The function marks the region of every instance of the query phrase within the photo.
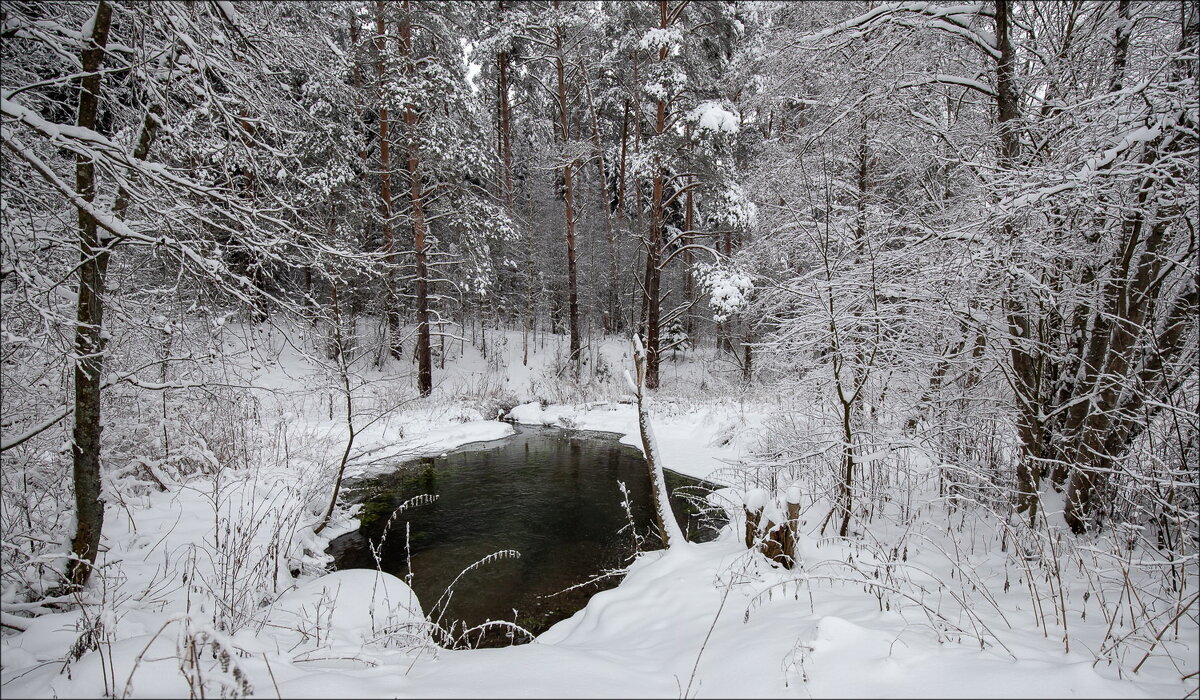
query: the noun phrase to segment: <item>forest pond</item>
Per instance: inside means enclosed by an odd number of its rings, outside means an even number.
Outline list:
[[[617,586],[619,575],[599,576],[629,563],[636,548],[619,482],[624,482],[642,550],[661,548],[656,535],[651,534],[652,510],[646,465],[639,450],[619,443],[614,434],[516,425],[516,434],[502,440],[469,445],[441,456],[408,462],[393,473],[347,482],[345,500],[364,503],[360,530],[336,538],[328,548],[337,569],[377,567],[370,544],[384,540],[379,552],[380,568],[403,579],[412,571],[411,583],[427,614],[456,636],[488,619],[515,622],[536,635],[582,608],[594,593]],[[713,485],[668,471],[665,475],[676,519],[692,542],[715,539],[724,516],[699,506]],[[465,646],[502,646],[527,640],[520,634],[513,640],[501,629],[493,628],[485,634],[473,633],[459,643]],[[466,567],[499,550],[518,550],[520,557],[493,560],[464,574],[454,587],[447,604],[436,605],[449,585]],[[434,502],[405,509],[383,533],[390,515],[404,501],[424,493],[438,496]]]

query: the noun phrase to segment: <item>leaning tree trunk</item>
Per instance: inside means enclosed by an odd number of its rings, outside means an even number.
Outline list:
[[[72,543],[73,560],[69,566],[68,579],[71,586],[80,587],[88,581],[96,560],[103,525],[104,505],[101,497],[100,457],[101,443],[101,377],[103,370],[104,341],[102,332],[104,287],[110,250],[99,240],[97,220],[81,208],[77,212],[80,257],[74,368],[75,402],[72,457],[76,510],[76,530]],[[110,26],[112,6],[102,0],[96,8],[91,36],[86,40],[81,60],[83,75],[79,99],[77,125],[90,131],[96,128],[102,64]],[[90,203],[95,200],[96,178],[94,161],[81,153],[76,159],[76,190],[81,199]]]
[[[1147,397],[1156,405],[1168,394],[1150,394],[1146,391],[1170,389],[1165,385],[1146,381],[1150,362],[1166,367],[1179,349],[1169,333],[1157,330],[1159,307],[1166,307],[1167,326],[1176,332],[1174,310],[1194,308],[1194,289],[1180,296],[1175,304],[1164,304],[1164,252],[1168,232],[1183,206],[1174,197],[1164,198],[1157,192],[1165,182],[1189,177],[1166,161],[1193,158],[1197,141],[1180,113],[1174,129],[1168,127],[1147,145],[1140,161],[1148,173],[1138,180],[1136,205],[1122,210],[1121,236],[1105,291],[1103,319],[1109,323],[1105,333],[1093,331],[1087,356],[1090,382],[1081,388],[1090,399],[1083,403],[1085,411],[1073,411],[1067,428],[1074,439],[1073,469],[1066,487],[1065,521],[1076,535],[1087,530],[1087,513],[1092,509],[1095,492],[1109,483],[1111,473],[1139,422],[1149,420],[1138,415]],[[1177,46],[1180,56],[1194,51],[1200,33],[1194,8]],[[1188,75],[1191,67],[1182,61],[1173,64],[1171,77],[1176,80]],[[1138,350],[1148,337],[1157,351],[1146,357]],[[1124,56],[1118,53],[1116,69],[1123,68]]]
[[[313,528],[314,534],[319,534],[328,526],[334,512],[350,456],[358,431],[354,421],[355,414],[353,390],[350,380],[351,374],[346,355],[349,350],[347,340],[342,334],[343,320],[337,293],[337,282],[331,278],[330,283],[331,309],[333,317],[333,343],[336,365],[344,400],[345,419],[348,430],[348,437],[340,459],[329,504],[320,520]]]
[[[656,441],[650,424],[648,406],[651,400],[645,396],[646,384],[646,353],[636,334],[633,338],[633,348],[636,376],[636,382],[626,373],[626,377],[636,395],[639,421],[639,431],[643,446],[650,482],[655,521],[664,546],[669,548],[672,544],[685,541],[685,537],[672,512]]]

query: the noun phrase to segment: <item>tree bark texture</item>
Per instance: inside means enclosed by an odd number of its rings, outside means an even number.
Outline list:
[[[388,352],[394,359],[403,356],[400,344],[400,322],[395,285],[395,246],[392,226],[393,214],[393,196],[391,187],[390,118],[386,85],[386,26],[384,12],[386,5],[384,0],[376,0],[376,34],[374,41],[378,53],[376,64],[379,100],[378,111],[378,122],[380,162],[380,192],[382,227],[382,243],[387,267],[385,286],[384,312],[387,322]]]
[[[409,188],[410,219],[414,246],[417,329],[417,339],[418,391],[421,396],[428,396],[432,391],[432,363],[426,230],[419,154],[415,134],[418,127],[418,117],[415,105],[410,102],[405,105],[404,122],[409,138],[406,166]],[[414,74],[412,28],[408,14],[410,3],[405,0],[403,7],[404,14],[400,24],[401,50],[410,77]]]
[[[1010,282],[1006,298],[1006,314],[1010,335],[1010,360],[1013,371],[1013,383],[1018,411],[1017,424],[1020,452],[1017,465],[1015,507],[1017,513],[1027,515],[1031,526],[1036,519],[1040,473],[1043,458],[1041,414],[1041,365],[1032,335],[1035,325],[1015,285]],[[1002,169],[1011,173],[1016,169],[1020,149],[1019,132],[1019,107],[1015,73],[1015,56],[1011,39],[1009,0],[996,0],[994,21],[1000,56],[996,65],[996,98],[1000,164]],[[1010,242],[1016,234],[1011,222],[1005,221],[1002,227],[1003,238]]]
[[[570,361],[574,377],[579,377],[581,344],[580,342],[576,250],[573,174],[573,164],[569,157],[570,144],[569,119],[569,109],[565,78],[562,26],[555,26],[555,63],[560,134],[564,151],[563,167],[567,258],[569,307],[568,314]],[[554,5],[555,9],[559,9],[559,1],[555,0]]]
[[[660,334],[662,269],[665,244],[665,173],[661,152],[654,155],[655,165],[650,207],[649,237],[647,251],[645,290],[646,322],[646,388],[657,389],[660,383],[659,376],[661,338]],[[667,99],[661,96],[656,102],[655,135],[659,141],[666,131]],[[659,29],[669,28],[669,0],[659,0],[660,18]],[[658,58],[660,65],[667,60],[668,52],[666,45],[659,47]]]
[[[1165,297],[1163,266],[1168,257],[1168,234],[1183,210],[1181,201],[1160,202],[1157,192],[1164,178],[1177,177],[1173,166],[1164,167],[1164,161],[1187,157],[1196,150],[1195,126],[1182,123],[1187,117],[1180,113],[1174,128],[1164,128],[1158,137],[1146,144],[1141,160],[1147,174],[1137,180],[1135,206],[1121,209],[1120,237],[1103,293],[1103,312],[1095,314],[1085,356],[1084,377],[1075,395],[1091,397],[1072,406],[1063,432],[1070,442],[1066,452],[1073,465],[1067,485],[1064,519],[1075,534],[1085,533],[1096,492],[1107,484],[1117,460],[1146,425],[1160,399],[1179,389],[1163,370],[1181,353],[1182,318],[1196,313],[1198,276],[1195,272],[1175,298]],[[1194,51],[1200,34],[1196,8],[1192,6],[1177,49],[1181,56]],[[1120,85],[1129,43],[1118,33],[1115,46],[1113,86]],[[1174,63],[1171,80],[1180,80],[1193,69],[1184,61]],[[1117,6],[1123,20],[1128,18],[1128,5]]]
[[[72,459],[76,510],[76,531],[72,541],[73,560],[68,567],[68,581],[73,586],[80,587],[87,583],[96,562],[104,519],[104,504],[101,498],[100,458],[102,425],[101,418],[101,377],[104,366],[103,314],[105,281],[110,250],[99,240],[97,221],[88,213],[78,208],[77,213],[80,258],[74,369],[75,400]],[[81,58],[83,75],[79,97],[77,126],[92,130],[96,128],[102,77],[100,73],[111,22],[112,5],[102,0],[96,8],[91,36],[85,43]],[[95,163],[83,154],[76,157],[76,191],[83,200],[94,203],[96,192]]]
[[[604,333],[612,333],[616,331],[615,322],[618,317],[616,306],[617,302],[619,252],[612,212],[612,195],[608,181],[608,171],[599,123],[592,95],[590,83],[585,80],[585,93],[587,98],[593,146],[597,156],[597,172],[599,180],[599,193],[602,199],[610,276],[604,291]]]

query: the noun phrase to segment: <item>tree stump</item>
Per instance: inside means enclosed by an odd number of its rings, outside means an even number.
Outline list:
[[[759,524],[763,510],[761,507],[753,511],[749,508],[744,506],[745,518],[745,543],[747,548],[753,547],[758,538],[759,530]]]
[[[786,520],[781,524],[777,524],[768,517],[764,524],[763,519],[765,507],[759,507],[753,510],[744,505],[745,523],[745,542],[748,549],[756,546],[764,556],[788,569],[792,569],[796,562],[796,544],[798,537],[798,524],[800,509],[798,492],[794,489],[789,489],[786,507]]]

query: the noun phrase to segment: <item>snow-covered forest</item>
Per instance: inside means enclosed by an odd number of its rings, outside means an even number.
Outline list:
[[[1200,692],[1200,96],[1200,4],[1192,0],[926,2],[723,0],[332,0],[317,2],[0,0],[0,391],[0,693],[5,697],[1197,697]],[[416,515],[450,499],[432,490],[380,509],[361,500],[353,484],[518,435],[531,424],[573,449],[600,430],[646,456],[636,489],[614,479],[599,488],[623,503],[629,526],[585,540],[630,542],[620,566],[590,572],[608,587],[541,628],[515,607],[475,627],[445,617],[454,596],[486,599],[527,551],[491,535],[440,597],[423,595]],[[689,542],[668,499],[666,473],[705,479],[712,491],[692,500],[724,524],[714,541]],[[376,568],[342,568],[329,545],[377,522],[409,558],[385,572],[382,539],[365,539]],[[500,486],[481,477],[476,495],[506,505]],[[648,521],[635,524],[632,490],[649,497]],[[477,648],[486,631],[513,643]],[[590,590],[587,576],[556,587]]]

